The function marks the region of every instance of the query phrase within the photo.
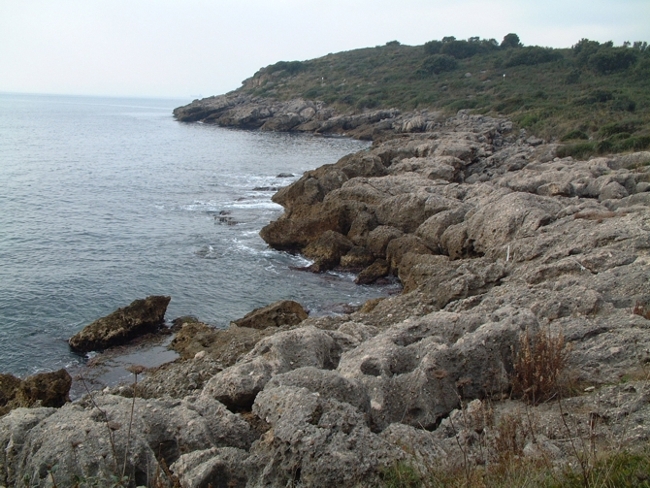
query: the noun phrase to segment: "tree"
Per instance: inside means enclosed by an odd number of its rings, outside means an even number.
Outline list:
[[[504,37],[502,42],[500,46],[502,48],[514,48],[521,47],[522,45],[520,41],[520,39],[518,35],[514,33],[509,33]]]

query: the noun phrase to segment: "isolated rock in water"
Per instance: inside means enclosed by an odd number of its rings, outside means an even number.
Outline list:
[[[265,329],[269,327],[278,327],[284,325],[297,325],[308,317],[307,313],[301,305],[294,301],[284,300],[273,303],[265,307],[256,309],[246,315],[242,318],[232,322],[239,327],[245,327],[257,329]]]
[[[167,296],[152,296],[136,300],[126,307],[119,309],[107,316],[99,319],[87,326],[79,333],[70,338],[69,344],[72,349],[79,352],[87,352],[95,350],[101,350],[125,343],[137,336],[156,331],[163,325],[165,312],[171,298]]]
[[[47,407],[60,407],[70,400],[69,393],[72,381],[70,376],[64,368],[56,372],[40,373],[22,380],[9,374],[0,374],[0,416],[15,408],[40,406]]]

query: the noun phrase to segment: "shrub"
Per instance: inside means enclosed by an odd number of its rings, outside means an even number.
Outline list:
[[[522,44],[518,35],[514,33],[508,33],[503,39],[500,45],[501,48],[514,48],[521,47]]]
[[[561,139],[561,141],[578,140],[588,140],[588,135],[584,132],[580,130],[573,130],[565,134]]]
[[[599,42],[583,38],[575,45],[571,48],[576,59],[576,63],[580,66],[584,66],[587,65],[590,56],[595,53],[599,50],[601,46]]]
[[[437,40],[433,40],[425,43],[423,47],[426,54],[431,55],[435,54],[439,54],[442,46],[442,42]]]
[[[437,74],[455,70],[458,66],[457,60],[453,57],[443,54],[438,55],[433,55],[425,59],[418,70],[418,74],[424,75]]]
[[[625,95],[617,96],[612,104],[612,110],[623,111],[634,112],[636,108],[636,102],[631,99]]]
[[[295,74],[304,69],[304,63],[299,61],[280,61],[276,63],[267,67],[268,73],[273,73],[275,72],[284,71],[288,74]]]
[[[614,95],[611,91],[599,89],[592,91],[588,94],[575,100],[574,103],[577,105],[589,105],[599,103],[604,103],[614,99]]]
[[[452,37],[448,38],[444,38],[440,46],[440,53],[449,55],[457,59],[463,59],[468,58],[480,53],[486,53],[498,49],[498,45],[495,39],[482,40],[478,37],[472,37],[467,40],[457,40]]]
[[[580,82],[580,76],[581,74],[579,69],[574,69],[566,76],[565,81],[566,84],[576,84]]]
[[[473,46],[469,42],[462,40],[455,40],[448,42],[442,44],[440,52],[447,55],[452,56],[457,59],[462,59],[470,57],[477,53],[478,51],[477,47]]]
[[[518,50],[512,54],[512,56],[506,61],[505,66],[508,67],[513,67],[522,65],[526,65],[530,66],[562,59],[562,55],[559,51],[548,48],[538,47],[540,46],[530,46]]]
[[[577,159],[584,159],[592,155],[596,154],[596,144],[593,142],[582,142],[584,143],[579,143],[560,146],[557,150],[557,156],[561,158],[567,157],[571,156]]]
[[[610,74],[626,70],[631,66],[636,63],[638,54],[635,50],[624,47],[614,48],[601,48],[598,51],[590,56],[587,63],[590,69],[600,74]]]
[[[548,330],[540,329],[532,338],[528,331],[520,337],[519,347],[514,356],[512,381],[514,394],[529,403],[535,405],[558,396],[561,392],[561,382],[566,366],[568,354],[563,335],[559,333],[555,335]]]
[[[633,120],[628,120],[626,121],[609,123],[601,127],[598,134],[602,137],[609,137],[616,134],[625,133],[633,133],[637,131],[642,125],[641,121]]]

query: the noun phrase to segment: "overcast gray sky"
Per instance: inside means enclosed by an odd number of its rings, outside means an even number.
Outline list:
[[[345,50],[380,45],[392,40],[413,46],[449,35],[463,40],[472,36],[501,40],[509,32],[517,33],[524,44],[567,48],[584,37],[602,42],[612,40],[618,45],[625,41],[650,41],[650,0],[317,0],[7,0],[0,0],[0,92],[13,92],[195,98],[228,92],[239,87],[242,81],[260,68],[280,60],[303,60]]]

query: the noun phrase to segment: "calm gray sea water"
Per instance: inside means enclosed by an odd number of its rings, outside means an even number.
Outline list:
[[[263,225],[281,215],[281,208],[270,201],[273,192],[254,189],[286,185],[307,170],[335,161],[345,154],[368,147],[366,143],[343,139],[229,130],[206,125],[177,123],[170,114],[173,108],[188,101],[0,94],[0,371],[21,375],[73,365],[81,360],[69,352],[66,339],[93,320],[146,295],[163,294],[172,296],[167,319],[190,314],[221,327],[251,310],[279,299],[295,299],[319,315],[343,303],[359,304],[369,298],[387,293],[387,289],[354,286],[352,275],[331,273],[319,276],[288,269],[307,263],[301,258],[269,249],[257,234]],[[220,222],[219,212],[228,212],[235,225]],[[281,172],[296,175],[291,178],[277,178]]]

